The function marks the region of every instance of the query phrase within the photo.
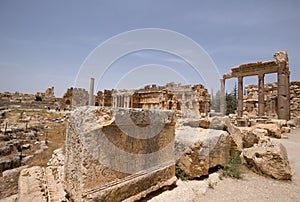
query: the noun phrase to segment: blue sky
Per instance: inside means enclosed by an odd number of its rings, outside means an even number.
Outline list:
[[[92,1],[9,1],[1,0],[0,5],[0,91],[23,92],[35,93],[37,91],[43,91],[48,87],[55,86],[55,95],[61,97],[67,88],[75,84],[77,75],[84,60],[99,44],[120,33],[136,29],[149,28],[159,28],[172,30],[185,35],[199,44],[210,56],[221,75],[230,71],[230,68],[244,63],[269,60],[273,59],[274,52],[281,50],[288,50],[291,73],[291,80],[300,80],[300,71],[296,68],[300,67],[300,11],[300,1],[293,0],[281,1],[200,1],[156,0]],[[152,77],[154,84],[170,80],[202,83],[201,79],[193,78],[193,73],[183,61],[172,55],[155,51],[142,51],[127,56],[114,63],[114,67],[97,86],[97,90],[105,88],[129,88],[140,87],[144,83],[150,83]],[[174,71],[166,72],[167,68],[155,75],[156,67],[149,65],[155,63],[165,67],[180,68],[184,69],[183,73],[173,75]],[[140,66],[135,73],[126,79],[126,72]],[[236,80],[232,79],[227,83],[228,91],[232,88]],[[257,78],[246,78],[245,83],[255,83]],[[266,82],[276,80],[274,75],[266,76]],[[156,80],[159,75],[167,75],[161,80]],[[132,79],[139,77],[140,81]],[[183,75],[188,79],[182,79]],[[118,80],[122,77],[122,81]]]

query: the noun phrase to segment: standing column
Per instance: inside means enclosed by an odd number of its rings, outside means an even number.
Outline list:
[[[289,120],[290,118],[290,108],[289,81],[289,71],[286,66],[286,62],[281,62],[277,65],[279,65],[278,70],[278,118],[281,119]]]
[[[243,78],[244,77],[240,76],[238,78],[238,105],[237,109],[238,113],[238,117],[242,117],[243,115]]]
[[[264,104],[265,106],[264,101],[264,74],[259,74],[258,77],[258,116],[262,117],[263,115],[264,117]]]
[[[221,84],[220,95],[220,111],[222,115],[225,115],[225,79],[223,78],[224,79],[220,79]]]
[[[209,111],[210,105],[207,101],[205,104],[205,116],[208,117],[208,114],[210,110]]]
[[[91,78],[90,80],[90,84],[89,99],[89,106],[94,106],[95,105],[94,102],[94,78]]]

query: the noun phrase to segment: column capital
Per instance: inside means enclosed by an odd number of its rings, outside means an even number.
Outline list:
[[[260,73],[259,75],[258,73],[258,78],[261,79],[263,79],[265,75],[264,73]]]

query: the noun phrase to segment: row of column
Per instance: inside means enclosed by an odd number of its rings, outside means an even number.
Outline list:
[[[279,64],[278,70],[277,81],[278,85],[277,96],[277,101],[278,105],[277,110],[278,119],[282,119],[289,120],[290,118],[290,100],[289,85],[290,81],[289,80],[290,73],[286,66],[285,62]],[[264,89],[264,76],[263,72],[262,74],[258,74],[258,116],[263,117],[265,114]],[[243,115],[243,77],[239,75],[238,80],[238,104],[237,111],[238,117],[242,117]],[[225,77],[221,81],[220,104],[220,112],[225,116],[225,105],[226,101],[225,94]]]
[[[258,77],[258,116],[264,116],[265,111],[264,108],[264,74],[259,74]],[[238,78],[238,100],[237,111],[238,117],[242,117],[243,115],[243,78],[244,77],[240,76]],[[225,114],[225,105],[226,101],[225,94],[225,83],[226,79],[222,78],[224,79],[221,79],[221,83],[220,102],[220,111],[224,116]]]
[[[132,108],[132,104],[133,104],[132,100],[132,96],[126,95],[114,95],[113,98],[113,107],[131,108]]]

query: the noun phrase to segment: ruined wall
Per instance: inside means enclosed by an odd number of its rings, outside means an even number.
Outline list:
[[[277,99],[277,91],[278,89],[277,82],[273,82],[275,83],[269,83],[264,85],[265,91],[264,95],[265,107],[265,115],[268,116],[273,117],[277,117],[277,106],[278,108]],[[245,85],[246,94],[244,97],[245,108],[244,109],[245,114],[256,116],[257,116],[257,111],[258,93],[258,89],[257,85],[247,85],[246,87]],[[291,82],[290,83],[290,109],[291,119],[296,117],[300,117],[300,81],[293,81]]]
[[[60,102],[58,98],[52,97],[42,97],[42,101],[36,101],[35,99],[35,95],[31,94],[15,92],[16,93],[5,92],[4,93],[0,93],[0,105],[1,107],[10,108],[16,108],[35,109],[44,109],[45,106],[49,106],[52,108],[56,107],[54,106],[59,106]]]
[[[88,101],[89,97],[88,91],[84,90],[86,89],[78,88],[74,88],[72,87],[68,89],[67,90],[64,94],[62,100],[61,106],[63,107],[72,108],[70,107],[84,106],[88,105]]]
[[[148,85],[141,89],[133,91],[121,90],[123,91],[114,91],[113,95],[113,106],[116,107],[133,108],[154,109],[175,110],[173,111],[182,112],[183,116],[191,114],[191,111],[195,111],[199,113],[206,113],[210,111],[210,96],[207,90],[203,85],[186,85],[176,84],[174,82],[166,84],[165,86]]]
[[[290,84],[290,106],[291,112],[290,110],[291,115],[291,119],[292,118],[300,117],[300,81],[292,81]]]
[[[54,93],[54,87],[50,87],[52,88],[48,88],[44,91],[46,92],[38,92],[35,94],[39,96],[43,99],[48,99],[55,98]]]
[[[170,111],[145,110],[133,109],[115,109],[114,112],[111,108],[99,107],[79,107],[73,112],[69,120],[67,131],[65,165],[65,178],[64,180],[65,188],[71,198],[76,201],[121,201],[125,199],[129,199],[129,201],[137,200],[149,193],[167,185],[173,184],[176,180],[175,173],[175,166],[173,146],[174,146],[175,126],[174,114]]]
[[[102,91],[98,91],[96,96],[95,97],[95,106],[104,106],[104,95]]]

